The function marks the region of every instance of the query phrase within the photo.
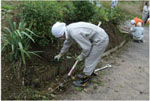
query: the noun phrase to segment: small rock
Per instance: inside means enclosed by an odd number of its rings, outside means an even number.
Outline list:
[[[73,76],[70,77],[72,78],[70,79],[75,80],[75,77]]]
[[[119,92],[116,90],[114,90],[114,92]]]
[[[65,86],[63,85],[65,84],[61,83],[58,85],[63,88]]]
[[[97,85],[95,85],[94,84],[93,89],[97,89]]]
[[[50,87],[47,89],[50,91],[52,91],[52,88]]]
[[[138,93],[143,94],[143,92],[141,91]]]
[[[122,60],[122,62],[125,62],[125,60]]]
[[[88,92],[88,90],[86,89],[84,89],[84,92]]]

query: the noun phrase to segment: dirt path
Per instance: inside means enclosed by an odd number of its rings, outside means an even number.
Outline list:
[[[84,89],[80,89],[70,85],[67,88],[67,90],[60,94],[58,94],[56,99],[61,99],[72,100],[76,99],[77,100],[148,100],[149,98],[149,28],[145,26],[145,38],[144,36],[145,43],[137,43],[131,42],[127,45],[119,52],[108,58],[111,58],[109,59],[105,59],[103,62],[104,64],[109,63],[113,65],[113,68],[105,70],[99,73],[99,76],[98,76],[93,79],[88,87]]]

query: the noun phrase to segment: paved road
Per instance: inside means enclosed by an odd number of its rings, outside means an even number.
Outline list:
[[[105,58],[104,63],[109,63],[113,65],[113,68],[105,70],[102,72],[100,72],[104,74],[95,78],[96,83],[94,82],[91,83],[88,88],[83,89],[85,90],[79,91],[73,86],[68,87],[68,89],[63,93],[58,95],[57,98],[58,99],[74,100],[72,99],[81,100],[148,100],[149,98],[149,28],[145,26],[145,38],[144,36],[145,43],[141,43],[129,42],[129,44],[124,47],[124,49],[116,54],[110,57],[112,59],[106,59]],[[101,86],[98,82],[102,82]]]

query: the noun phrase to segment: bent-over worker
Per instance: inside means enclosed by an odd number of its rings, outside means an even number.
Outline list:
[[[101,28],[93,24],[85,22],[79,22],[70,24],[66,26],[66,24],[65,23],[57,22],[52,26],[52,34],[57,38],[59,38],[65,36],[65,40],[62,48],[59,54],[55,56],[56,57],[54,58],[59,60],[64,53],[66,53],[72,44],[74,42],[78,43],[82,50],[81,54],[77,57],[77,60],[82,61],[84,58],[85,60],[85,66],[83,71],[83,75],[80,75],[79,78],[81,79],[80,81],[75,83],[76,86],[82,86],[87,81],[88,81],[93,72],[97,65],[99,63],[102,56],[109,42],[109,38],[106,32]]]

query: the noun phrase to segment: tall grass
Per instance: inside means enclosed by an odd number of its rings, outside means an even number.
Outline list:
[[[31,42],[35,42],[33,38],[31,37],[33,36],[37,36],[30,30],[32,23],[30,24],[29,28],[26,28],[26,24],[22,18],[21,20],[18,24],[15,22],[11,22],[13,21],[9,20],[10,28],[8,27],[4,27],[2,30],[3,34],[2,35],[2,52],[6,52],[7,53],[9,58],[11,61],[15,61],[19,59],[20,57],[24,65],[25,63],[26,65],[26,57],[31,58],[31,54],[39,56],[33,51],[29,51],[30,45]]]

